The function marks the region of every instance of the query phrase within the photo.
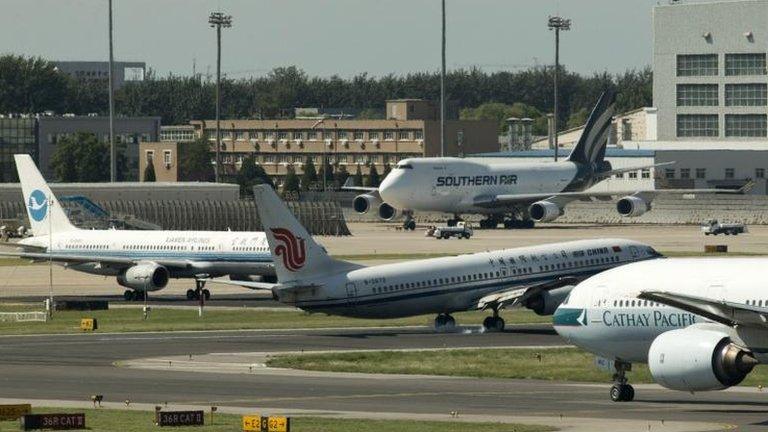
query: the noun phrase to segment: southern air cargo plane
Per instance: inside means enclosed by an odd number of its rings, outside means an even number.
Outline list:
[[[391,318],[431,313],[436,314],[435,325],[439,330],[455,327],[453,312],[478,309],[490,309],[494,313],[484,320],[486,329],[502,330],[505,322],[497,315],[500,308],[522,304],[540,314],[552,314],[576,282],[601,271],[635,261],[659,258],[659,254],[649,246],[633,241],[617,239],[584,240],[390,264],[367,267],[331,258],[312,238],[270,187],[256,186],[255,191],[259,214],[264,226],[270,248],[275,257],[275,270],[280,284],[254,282],[222,281],[254,288],[271,289],[276,300],[307,310],[354,317]]]
[[[23,249],[17,252],[4,252],[0,254],[40,260],[51,260],[72,269],[97,275],[116,276],[119,284],[127,288],[123,295],[128,300],[143,298],[145,292],[159,290],[165,287],[170,278],[197,278],[196,290],[188,289],[187,298],[210,297],[210,292],[204,288],[204,278],[228,275],[233,279],[249,279],[255,275],[274,281],[274,268],[264,232],[158,231],[90,230],[79,229],[72,225],[58,201],[37,169],[29,155],[19,154],[15,159],[29,218],[34,236],[13,244]]]
[[[666,388],[691,392],[723,389],[739,384],[751,371],[756,364],[768,362],[768,284],[764,278],[768,258],[711,258],[707,259],[666,259],[631,264],[603,272],[584,281],[575,287],[554,315],[554,326],[558,333],[570,342],[600,356],[604,365],[613,370],[615,383],[609,392],[613,401],[631,401],[635,394],[625,375],[633,363],[647,363],[654,380]]]
[[[710,189],[700,190],[672,190],[609,192],[585,192],[588,188],[614,174],[651,168],[671,163],[615,169],[604,158],[611,121],[614,114],[615,96],[614,92],[606,92],[600,98],[589,117],[579,141],[566,160],[557,162],[517,163],[504,158],[415,158],[400,161],[377,188],[345,186],[345,189],[366,191],[354,199],[353,208],[360,213],[375,211],[382,220],[392,220],[405,216],[404,228],[415,229],[415,222],[412,217],[415,211],[441,212],[456,215],[448,222],[450,226],[464,214],[482,214],[488,217],[480,223],[480,228],[494,228],[502,221],[506,228],[533,227],[534,222],[552,222],[564,213],[564,208],[570,201],[619,197],[616,207],[619,214],[628,217],[639,216],[650,210],[652,200],[660,193],[693,193],[736,192]]]

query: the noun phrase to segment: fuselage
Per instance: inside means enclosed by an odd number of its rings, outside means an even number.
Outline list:
[[[637,298],[641,291],[662,291],[766,307],[768,303],[768,284],[765,280],[764,274],[768,259],[762,258],[725,258],[721,259],[668,259],[634,263],[600,273],[578,284],[555,312],[554,325],[559,334],[570,342],[602,357],[629,362],[647,362],[649,348],[656,337],[665,332],[690,326],[694,324],[709,323],[705,318],[676,308]],[[751,346],[768,347],[768,340],[762,340],[762,334],[749,334]],[[736,340],[748,336],[728,327],[717,325]],[[762,357],[766,353],[756,353]]]
[[[294,292],[276,292],[280,300],[306,310],[346,316],[391,318],[422,314],[445,313],[474,309],[483,296],[506,289],[526,287],[557,280],[565,276],[584,278],[604,270],[638,260],[657,258],[659,254],[647,245],[623,239],[602,239],[598,240],[584,240],[463,255],[359,268],[311,280],[313,288]]]
[[[189,268],[169,267],[170,276],[175,278],[188,277],[205,274],[215,277],[225,275],[256,275],[273,274],[271,256],[264,232],[198,231],[135,231],[113,230],[75,230],[67,232],[54,233],[52,239],[47,235],[27,238],[19,242],[20,245],[28,245],[50,249],[54,254],[61,255],[127,258],[136,261],[155,261],[162,260],[187,261],[195,265]],[[93,274],[113,276],[119,274],[120,268],[85,262],[81,264],[68,264],[68,268]]]
[[[571,161],[527,163],[514,163],[504,158],[418,158],[400,161],[379,186],[379,194],[384,202],[396,208],[407,210],[455,213],[492,213],[504,210],[475,206],[475,200],[480,197],[513,194],[538,194],[587,189],[592,183],[581,178],[579,165]]]

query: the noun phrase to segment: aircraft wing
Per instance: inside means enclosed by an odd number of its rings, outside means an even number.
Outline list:
[[[208,283],[221,284],[238,286],[247,288],[255,290],[266,290],[271,291],[275,287],[280,285],[278,284],[271,283],[252,281],[239,281],[220,279],[203,279]]]
[[[119,257],[103,256],[97,257],[86,255],[64,254],[50,254],[43,252],[23,252],[0,252],[0,256],[5,256],[29,259],[35,261],[46,261],[50,260],[54,262],[69,264],[97,263],[115,267],[129,267],[134,265],[141,261],[150,261],[166,267],[181,268],[189,268],[193,267],[193,263],[186,260],[171,260],[162,258],[158,259],[146,258],[148,259],[137,260],[125,257]]]
[[[597,174],[601,177],[608,177],[612,175],[617,174],[645,169],[653,168],[675,164],[675,161],[670,161],[661,163],[645,165],[641,166],[634,166],[630,167],[613,169],[608,171],[601,172]]]
[[[644,291],[639,294],[638,298],[655,302],[680,309],[709,319],[716,322],[733,327],[738,326],[768,328],[768,308],[721,300],[717,300],[703,297],[659,291]]]
[[[578,278],[567,276],[545,283],[528,286],[499,291],[485,296],[481,298],[476,306],[477,309],[485,310],[489,308],[494,309],[502,309],[519,305],[525,304],[527,300],[543,292],[570,285],[575,285],[579,282]]]
[[[13,242],[4,242],[0,241],[0,246],[5,247],[21,248],[26,251],[43,251],[47,248],[43,246],[38,246],[32,245]]]
[[[373,192],[378,190],[378,188],[374,187],[351,186],[350,186],[342,186],[342,190],[358,191],[365,192]]]

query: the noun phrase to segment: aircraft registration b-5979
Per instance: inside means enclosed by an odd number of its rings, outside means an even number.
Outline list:
[[[624,217],[637,217],[650,210],[652,201],[659,193],[736,193],[740,191],[710,189],[696,190],[692,189],[614,192],[585,192],[592,186],[614,174],[666,165],[674,162],[660,164],[613,169],[610,163],[604,159],[612,117],[615,110],[615,92],[605,92],[600,98],[589,117],[579,141],[566,160],[557,162],[519,163],[503,158],[414,158],[400,161],[377,188],[345,186],[348,190],[365,191],[353,199],[353,207],[359,214],[375,211],[380,218],[388,221],[404,217],[404,228],[415,229],[414,212],[441,212],[455,215],[447,224],[452,225],[464,214],[481,214],[487,216],[480,224],[480,228],[494,228],[503,221],[505,228],[533,227],[534,223],[554,221],[563,214],[565,206],[574,200],[619,198],[616,205],[617,212]]]
[[[494,311],[482,324],[487,330],[502,330],[505,323],[498,313],[501,308],[519,305],[529,308],[542,315],[550,315],[578,281],[601,271],[631,262],[661,257],[653,248],[635,241],[619,239],[583,240],[389,264],[368,267],[332,258],[318,245],[269,186],[255,186],[255,198],[259,203],[258,210],[275,262],[278,284],[242,281],[220,281],[224,283],[271,290],[276,300],[307,310],[354,317],[391,318],[436,313],[435,326],[439,329],[449,329],[456,325],[452,312],[481,309]]]

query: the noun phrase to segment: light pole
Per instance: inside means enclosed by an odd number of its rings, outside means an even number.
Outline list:
[[[221,45],[221,31],[222,27],[227,28],[231,27],[232,23],[232,17],[221,12],[214,12],[210,14],[208,22],[212,28],[216,28],[217,40],[217,64],[216,87],[216,107],[215,111],[216,121],[216,137],[215,160],[215,182],[219,183],[220,169],[220,152],[221,142],[220,119],[220,85]]]
[[[445,103],[446,105],[445,96],[445,86],[446,64],[446,9],[445,0],[442,0],[442,25],[441,48],[441,66],[440,89],[440,125],[441,129],[440,138],[440,156],[445,157],[445,118],[446,112]]]
[[[548,20],[548,28],[555,31],[555,60],[554,83],[554,115],[553,119],[554,139],[554,160],[557,161],[559,148],[558,139],[558,86],[559,64],[559,44],[560,32],[561,30],[566,31],[570,30],[571,20],[556,16],[550,16]]]
[[[116,159],[116,150],[114,140],[114,105],[113,92],[114,86],[113,79],[114,81],[113,72],[114,68],[113,51],[113,27],[112,4],[112,0],[108,0],[108,16],[109,50],[109,61],[108,82],[109,90],[108,94],[109,110],[109,129],[110,151],[110,182],[116,182],[116,170],[117,166]]]

